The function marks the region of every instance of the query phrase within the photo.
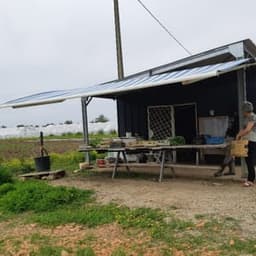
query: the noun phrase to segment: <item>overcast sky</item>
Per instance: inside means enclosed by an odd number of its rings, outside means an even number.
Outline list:
[[[113,0],[0,0],[0,86],[1,90],[0,99],[1,104],[5,101],[30,94],[48,90],[84,87],[114,79],[117,77],[116,66],[113,10]],[[144,0],[144,2],[185,45],[191,52],[196,53],[241,39],[250,38],[256,42],[255,16],[256,4],[255,0],[236,1],[232,0]],[[120,6],[125,69],[125,74],[129,74],[170,62],[179,58],[186,57],[186,53],[172,40],[138,4],[136,0],[119,0]],[[79,122],[81,118],[81,109],[79,100],[75,100],[60,104],[16,110],[0,110],[1,114],[0,125],[13,126],[17,124],[43,124],[49,122],[62,122],[69,119]],[[94,100],[89,107],[89,118],[92,119],[102,113],[115,120],[115,102],[110,101]]]

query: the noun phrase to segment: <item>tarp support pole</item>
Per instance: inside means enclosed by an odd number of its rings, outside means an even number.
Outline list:
[[[246,91],[246,69],[241,69],[237,71],[237,80],[238,98],[238,105],[239,121],[239,125],[240,129],[242,129],[244,120],[242,108],[244,100],[245,102],[247,98]],[[246,178],[248,173],[246,163],[244,158],[241,159],[241,164],[242,178]]]
[[[83,130],[83,132],[84,144],[88,146],[89,144],[89,136],[88,121],[88,117],[87,108],[92,99],[92,97],[83,97],[82,99],[81,97],[82,112]],[[87,151],[85,154],[85,161],[89,163],[90,163],[89,153]]]

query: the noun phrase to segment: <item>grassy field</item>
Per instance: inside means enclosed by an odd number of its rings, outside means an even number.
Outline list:
[[[23,159],[32,158],[38,156],[40,153],[39,141],[38,138],[28,138],[24,139],[4,139],[0,140],[0,161],[4,161],[14,159]],[[49,154],[55,153],[60,154],[68,152],[73,152],[78,150],[79,145],[83,144],[82,134],[64,134],[61,136],[49,136],[45,137],[45,148],[48,150]],[[96,145],[100,143],[103,138],[114,138],[118,135],[115,133],[100,133],[94,134],[90,134],[90,142],[92,145]]]
[[[5,140],[0,140],[0,153],[1,161],[7,161],[13,159],[26,159],[35,157],[39,156],[40,152],[39,142],[35,140],[27,139],[7,139]],[[57,153],[61,154],[66,152],[77,151],[77,150],[79,146],[83,142],[75,141],[70,141],[66,140],[68,141],[47,141],[45,142],[45,146],[48,151],[51,155],[53,153]]]

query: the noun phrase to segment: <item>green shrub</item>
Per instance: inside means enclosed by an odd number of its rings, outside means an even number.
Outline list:
[[[45,183],[41,182],[29,181],[31,182],[19,182],[15,183],[15,187],[13,188],[0,199],[0,209],[4,211],[15,213],[19,213],[27,211],[41,212],[54,210],[59,207],[76,203],[89,202],[93,199],[91,199],[93,192],[91,191],[84,191],[73,188],[57,187],[53,187]]]
[[[10,183],[6,183],[2,185],[0,185],[0,197],[1,197],[6,194],[10,191],[14,190],[15,188],[14,184]]]
[[[75,152],[67,152],[69,153],[57,154],[51,154],[51,159],[52,169],[61,169],[70,170],[74,170],[78,168],[79,163],[84,162],[84,155],[83,153]]]
[[[34,164],[32,160],[17,159],[13,159],[7,162],[3,162],[5,163],[1,164],[13,174],[24,173],[26,173],[34,171]]]
[[[7,183],[9,183],[13,181],[12,175],[9,169],[3,166],[0,166],[0,185]]]
[[[89,157],[90,155],[90,159],[91,161],[95,161],[97,159],[103,159],[108,155],[104,153],[98,153],[95,151],[91,151]]]

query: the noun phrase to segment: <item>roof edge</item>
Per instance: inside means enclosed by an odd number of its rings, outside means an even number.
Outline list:
[[[128,78],[140,76],[148,76],[161,73],[168,72],[178,69],[184,68],[189,65],[199,63],[204,60],[218,56],[229,54],[234,60],[239,58],[235,56],[232,47],[239,45],[243,47],[240,48],[247,54],[243,54],[240,58],[256,58],[256,46],[251,39],[246,39],[238,41],[228,44],[215,48],[184,58],[162,65],[149,69],[136,73],[130,75],[125,77],[125,79]]]

